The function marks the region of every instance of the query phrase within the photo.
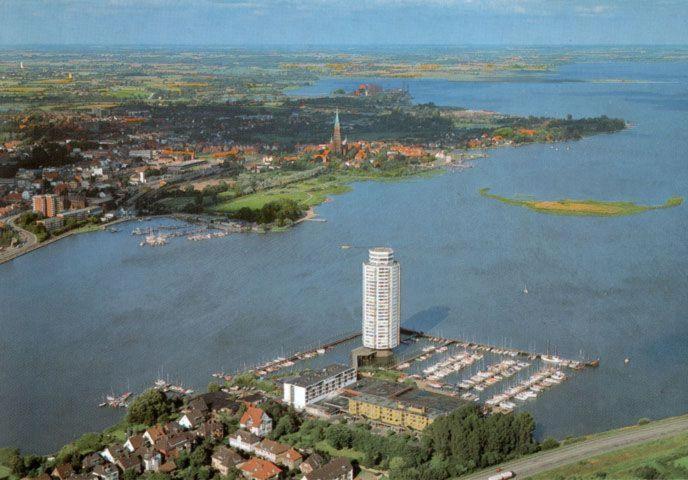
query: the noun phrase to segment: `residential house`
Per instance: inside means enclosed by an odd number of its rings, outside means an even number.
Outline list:
[[[287,452],[290,448],[290,446],[274,441],[275,440],[264,439],[256,446],[254,451],[256,455],[267,460],[274,463],[278,463],[278,458]]]
[[[293,448],[291,448],[281,457],[281,463],[287,467],[291,470],[295,469],[301,464],[303,460],[303,456],[297,451]]]
[[[60,480],[65,480],[74,473],[73,469],[71,465],[67,463],[56,466],[51,473],[51,476],[59,479]]]
[[[247,431],[243,430],[237,430],[235,433],[229,436],[229,445],[237,449],[248,453],[252,453],[260,442],[260,438],[257,436]]]
[[[351,463],[348,459],[341,457],[332,460],[328,463],[320,468],[315,470],[312,472],[303,476],[300,480],[353,480],[353,467]]]
[[[96,465],[93,469],[92,474],[96,477],[101,480],[119,480],[119,472],[116,466],[110,463],[102,465]]]
[[[272,429],[272,420],[261,408],[249,405],[240,420],[240,427],[258,436],[263,437],[267,435]]]
[[[189,430],[198,428],[204,421],[205,419],[205,413],[193,410],[192,410],[183,415],[178,421],[179,425],[185,429]]]
[[[211,458],[211,466],[215,469],[223,476],[227,476],[230,470],[240,464],[245,462],[245,459],[235,451],[225,446],[219,446],[214,452]]]
[[[239,403],[235,402],[232,396],[224,392],[219,392],[211,392],[203,394],[197,396],[189,402],[189,407],[195,410],[215,413],[227,411],[235,414],[239,408]],[[205,409],[201,406],[205,405]]]
[[[255,448],[255,454],[260,457],[277,464],[287,466],[291,469],[296,468],[302,460],[301,454],[291,447],[287,445],[268,439],[263,439]]]
[[[237,466],[244,476],[246,478],[250,480],[269,480],[278,479],[282,471],[281,469],[269,461],[257,458],[251,458],[251,459]]]
[[[155,448],[166,457],[172,457],[176,458],[181,451],[190,451],[195,439],[195,435],[190,432],[183,432],[164,436],[158,440]]]
[[[85,456],[82,460],[82,470],[92,470],[95,466],[103,464],[104,460],[102,456],[98,453],[94,452]]]
[[[138,474],[142,473],[141,459],[138,455],[134,455],[124,454],[117,458],[115,464],[123,471],[132,470]]]
[[[144,471],[151,471],[155,472],[159,471],[161,466],[162,460],[162,456],[159,452],[152,450],[143,453],[142,457]]]
[[[158,440],[165,435],[165,431],[161,425],[155,425],[155,426],[148,428],[143,435],[150,445],[155,446]]]
[[[137,450],[143,446],[145,442],[145,437],[141,434],[137,434],[139,435],[134,435],[128,438],[124,444],[124,448],[128,450],[131,453]]]
[[[323,457],[317,453],[314,453],[299,465],[299,469],[303,474],[308,474],[320,468],[325,465],[325,461]]]
[[[210,420],[205,422],[196,430],[196,434],[200,437],[205,438],[211,438],[217,440],[221,440],[224,436],[224,426],[221,422],[214,420]]]
[[[125,449],[119,445],[109,445],[99,454],[110,463],[115,463],[117,458],[125,453]]]

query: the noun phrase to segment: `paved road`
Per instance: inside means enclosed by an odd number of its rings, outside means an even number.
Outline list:
[[[503,472],[511,469],[521,479],[615,450],[622,448],[688,431],[688,416],[682,416],[653,422],[643,426],[619,430],[600,437],[540,453],[499,465]],[[484,480],[495,474],[496,466],[461,478],[461,480]]]
[[[21,236],[22,243],[19,247],[7,249],[3,252],[0,252],[0,263],[3,263],[12,259],[35,248],[38,242],[37,238],[34,234],[19,227],[14,222],[20,216],[18,215],[8,218],[6,224]]]

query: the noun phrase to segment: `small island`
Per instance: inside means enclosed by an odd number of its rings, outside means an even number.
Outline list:
[[[683,198],[678,196],[670,198],[662,205],[640,205],[630,202],[562,199],[564,200],[548,201],[524,200],[500,196],[489,193],[490,188],[483,188],[478,192],[484,197],[496,200],[509,205],[524,207],[542,213],[557,215],[580,216],[622,216],[638,214],[647,211],[675,207],[683,204]]]

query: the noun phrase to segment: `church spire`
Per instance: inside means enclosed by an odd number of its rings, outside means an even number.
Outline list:
[[[332,149],[335,154],[339,156],[342,152],[342,140],[341,136],[339,116],[337,107],[335,116],[333,133],[332,138]]]

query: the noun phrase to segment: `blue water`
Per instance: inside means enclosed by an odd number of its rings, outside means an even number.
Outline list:
[[[103,394],[128,389],[141,390],[161,373],[195,387],[206,387],[210,372],[270,358],[299,346],[358,328],[360,315],[360,264],[366,256],[365,248],[339,249],[344,242],[355,246],[386,245],[394,247],[402,266],[404,324],[450,335],[526,348],[555,349],[562,355],[600,357],[601,367],[582,372],[527,406],[535,414],[540,435],[578,435],[687,411],[688,390],[688,206],[625,217],[599,218],[549,216],[486,199],[477,193],[484,186],[501,195],[527,194],[541,199],[586,198],[658,204],[675,195],[688,196],[688,141],[685,129],[688,109],[688,64],[651,63],[599,64],[568,65],[539,81],[479,83],[405,79],[415,100],[519,114],[623,117],[635,126],[623,132],[569,143],[494,150],[466,171],[395,183],[359,183],[353,191],[317,208],[327,223],[308,222],[288,232],[269,235],[237,235],[205,242],[178,241],[164,248],[140,248],[128,225],[116,234],[105,232],[71,237],[0,266],[0,443],[40,452],[50,451],[81,433],[107,427],[122,414],[96,408]],[[349,89],[365,79],[326,80],[297,92],[302,95],[328,93],[340,86]],[[379,79],[386,86],[401,86],[401,81]],[[589,82],[622,78],[633,82]]]

